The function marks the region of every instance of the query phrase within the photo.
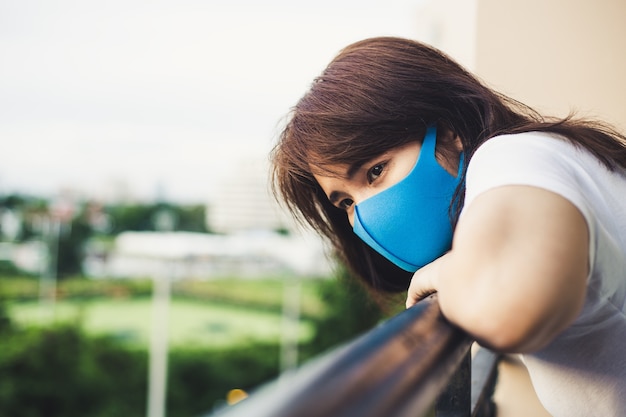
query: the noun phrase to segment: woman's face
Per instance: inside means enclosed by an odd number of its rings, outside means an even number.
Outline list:
[[[354,206],[366,199],[390,187],[405,178],[415,165],[419,155],[421,144],[415,141],[388,151],[361,165],[336,164],[323,166],[324,174],[314,174],[315,178],[332,204],[341,209],[346,211],[350,224],[354,226]]]

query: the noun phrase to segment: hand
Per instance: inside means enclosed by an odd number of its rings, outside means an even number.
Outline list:
[[[407,294],[406,307],[407,308],[411,307],[419,301],[438,291],[438,282],[441,264],[448,258],[448,254],[446,254],[416,271],[412,278]]]

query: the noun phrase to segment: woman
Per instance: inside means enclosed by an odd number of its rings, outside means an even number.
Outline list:
[[[555,416],[626,415],[626,248],[626,137],[604,124],[573,119],[548,120],[522,104],[493,91],[444,54],[424,44],[400,38],[371,38],[346,47],[328,66],[294,108],[272,154],[276,190],[295,216],[330,240],[340,257],[370,288],[382,292],[408,291],[407,307],[436,291],[443,314],[486,346],[499,351],[522,353],[541,403]]]

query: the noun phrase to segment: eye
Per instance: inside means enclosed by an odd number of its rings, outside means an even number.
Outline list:
[[[380,163],[373,166],[367,173],[367,179],[369,183],[373,182],[377,179],[383,174],[386,165],[386,161],[385,163]]]
[[[354,203],[353,199],[345,198],[338,203],[338,207],[344,210],[346,210],[350,208]]]

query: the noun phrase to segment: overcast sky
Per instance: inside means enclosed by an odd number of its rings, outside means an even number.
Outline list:
[[[305,2],[282,0],[105,0],[0,0],[0,194],[16,192],[52,195],[62,188],[81,189],[94,196],[105,196],[114,184],[126,184],[137,197],[153,198],[158,189],[171,201],[206,202],[221,179],[236,172],[237,161],[249,154],[264,158],[275,139],[276,125],[340,48],[362,38],[381,35],[416,36],[415,15],[422,0],[320,0]]]

